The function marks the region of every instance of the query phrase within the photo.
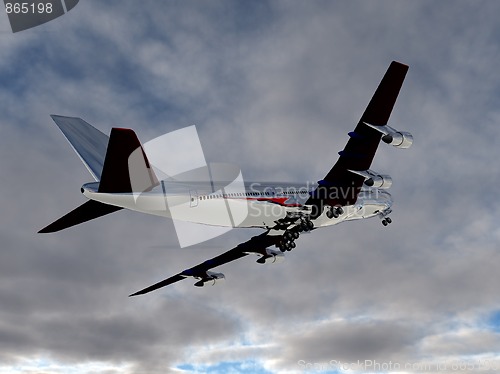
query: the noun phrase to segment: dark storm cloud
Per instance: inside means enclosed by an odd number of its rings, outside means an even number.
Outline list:
[[[109,366],[92,370],[102,373],[125,364],[130,372],[166,372],[181,363],[209,365],[230,361],[256,361],[271,372],[299,372],[298,359],[320,362],[361,359],[430,360],[498,352],[498,334],[477,321],[500,306],[496,299],[500,210],[495,198],[499,111],[497,107],[499,88],[497,2],[459,2],[270,2],[107,2],[85,1],[67,15],[45,25],[16,35],[2,34],[1,86],[2,132],[0,139],[0,169],[2,173],[0,279],[0,373],[25,360],[45,358],[65,367],[100,362]],[[410,70],[389,124],[415,134],[415,144],[408,152],[381,146],[372,169],[394,176],[395,222],[384,230],[377,220],[348,223],[302,236],[284,264],[260,267],[251,256],[221,269],[228,279],[221,287],[195,289],[190,280],[142,298],[128,299],[127,294],[215,255],[256,234],[257,230],[234,231],[197,248],[179,249],[171,221],[123,211],[57,234],[38,235],[34,232],[83,202],[79,187],[91,178],[49,117],[51,113],[80,116],[105,132],[115,125],[133,127],[143,141],[195,122],[208,160],[238,162],[247,180],[319,180],[331,168],[392,58],[410,64]]]

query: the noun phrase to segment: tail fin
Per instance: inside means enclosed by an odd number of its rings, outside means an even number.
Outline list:
[[[103,148],[103,143],[108,137],[80,118],[52,116],[54,120],[84,163],[96,180],[100,181],[98,191],[104,193],[113,193],[142,192],[157,185],[158,181],[151,167],[139,141],[134,131],[129,129],[113,128],[107,144],[107,148]],[[59,231],[90,220],[121,210],[122,208],[90,200],[39,231],[39,233],[47,233]]]
[[[140,143],[134,131],[130,129],[116,128],[112,128],[99,186],[98,192],[109,193],[138,192],[144,191],[158,184],[158,181],[151,167]]]
[[[74,150],[78,155],[96,181],[100,180],[107,148],[109,137],[89,124],[81,118],[71,117],[67,117],[56,115],[51,115],[51,117],[62,132]]]

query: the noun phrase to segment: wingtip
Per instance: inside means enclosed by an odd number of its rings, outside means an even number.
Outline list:
[[[56,231],[57,231],[59,230],[54,230],[51,226],[53,225],[51,224],[39,230],[37,233],[52,233]]]
[[[399,61],[393,60],[391,64],[398,65],[407,69],[409,68],[409,65],[401,62]]]

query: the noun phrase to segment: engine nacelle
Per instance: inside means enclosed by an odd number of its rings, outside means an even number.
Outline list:
[[[413,136],[411,133],[403,131],[399,131],[387,125],[382,126],[378,126],[370,124],[366,122],[362,122],[366,125],[374,129],[383,134],[382,140],[387,144],[393,145],[395,147],[405,149],[409,148],[413,143]]]
[[[392,178],[388,175],[383,175],[378,173],[371,170],[365,170],[361,171],[353,170],[348,170],[357,175],[363,176],[365,178],[364,185],[375,188],[387,189],[392,186]]]
[[[413,143],[413,137],[411,133],[407,132],[399,131],[395,131],[397,132],[390,133],[382,137],[382,141],[383,141],[387,144],[393,145],[395,147],[405,149],[409,148]]]
[[[375,175],[365,180],[364,183],[367,186],[375,188],[388,189],[392,186],[392,178],[388,175]]]
[[[280,250],[276,250],[271,248],[266,248],[265,252],[266,254],[261,257],[257,260],[257,262],[262,264],[266,263],[278,263],[283,262],[285,257],[284,253]]]
[[[218,273],[210,271],[206,271],[206,277],[204,277],[200,280],[194,284],[194,285],[198,287],[202,287],[207,283],[211,283],[212,286],[216,284],[218,282],[222,280],[225,280],[225,275],[222,273]]]

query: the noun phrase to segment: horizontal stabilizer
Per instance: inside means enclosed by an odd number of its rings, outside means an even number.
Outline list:
[[[50,233],[59,231],[76,225],[114,212],[124,208],[109,205],[93,200],[89,200],[64,216],[39,231],[39,233]]]

